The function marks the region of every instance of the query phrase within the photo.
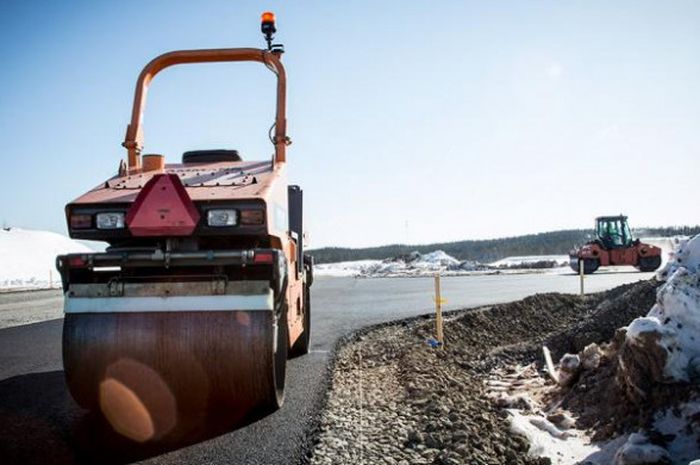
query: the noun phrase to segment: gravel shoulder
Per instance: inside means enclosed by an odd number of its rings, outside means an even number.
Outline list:
[[[433,334],[434,322],[430,316],[367,328],[349,337],[339,346],[331,380],[331,387],[311,457],[311,464],[377,463],[390,464],[547,464],[551,460],[528,456],[529,444],[525,438],[511,432],[509,414],[492,400],[489,384],[495,374],[540,362],[543,343],[551,348],[555,359],[567,352],[580,349],[593,342],[600,343],[612,337],[616,328],[647,312],[654,302],[658,283],[653,280],[619,287],[609,291],[584,297],[556,293],[535,295],[517,302],[448,313],[445,324],[446,345],[441,349],[433,349],[424,342]]]

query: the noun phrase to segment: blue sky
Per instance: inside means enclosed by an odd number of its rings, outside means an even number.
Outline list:
[[[267,9],[275,10],[289,78],[290,180],[305,188],[307,228],[313,245],[363,246],[397,242],[413,243],[507,236],[541,231],[591,226],[594,215],[625,212],[636,225],[700,224],[700,84],[700,1],[623,1],[321,2],[165,1],[71,2],[6,1],[0,2],[0,162],[0,221],[8,225],[65,232],[63,205],[116,172],[137,74],[152,56],[175,49],[264,45],[259,30],[259,14]],[[145,122],[147,152],[164,153],[172,163],[190,148],[237,148],[246,159],[267,159],[273,150],[266,138],[274,108],[273,75],[257,64],[171,68],[157,77],[150,90]]]

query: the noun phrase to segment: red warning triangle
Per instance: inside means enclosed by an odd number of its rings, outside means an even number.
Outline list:
[[[144,186],[127,213],[126,220],[129,229],[134,236],[186,236],[192,234],[198,223],[200,215],[177,175],[171,174],[157,174]]]

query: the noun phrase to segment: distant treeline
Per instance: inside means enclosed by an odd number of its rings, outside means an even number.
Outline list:
[[[548,255],[567,254],[572,247],[587,242],[592,234],[592,230],[567,230],[488,240],[469,240],[454,242],[419,245],[410,245],[396,244],[366,248],[355,248],[329,247],[309,251],[316,263],[328,263],[369,259],[383,259],[400,255],[413,251],[424,253],[441,250],[454,257],[461,260],[474,260],[486,263],[512,256],[535,255]],[[700,233],[700,226],[691,226],[652,228],[640,228],[633,231],[634,237],[651,237],[685,235],[694,235]]]

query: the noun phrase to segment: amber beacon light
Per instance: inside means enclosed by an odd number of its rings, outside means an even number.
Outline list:
[[[268,11],[261,14],[261,31],[264,35],[268,46],[268,50],[272,51],[272,50],[276,48],[276,45],[272,44],[276,31],[275,20],[276,22],[275,14]]]

